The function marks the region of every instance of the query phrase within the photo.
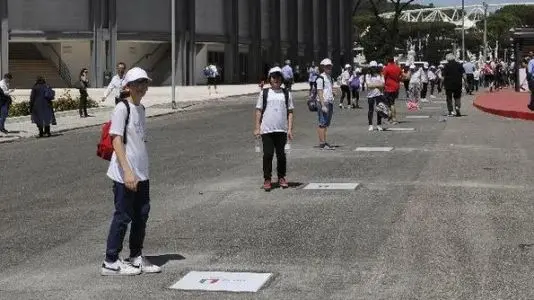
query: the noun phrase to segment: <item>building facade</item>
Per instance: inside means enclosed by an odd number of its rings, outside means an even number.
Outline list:
[[[208,63],[214,63],[222,69],[224,83],[256,82],[268,65],[288,59],[305,71],[305,65],[329,56],[336,64],[341,65],[352,62],[352,30],[351,17],[353,0],[176,0],[176,41],[177,83],[183,85],[191,85],[203,83],[202,70]],[[41,56],[54,64],[65,81],[75,81],[80,68],[87,67],[92,75],[93,87],[105,85],[117,61],[125,61],[129,66],[140,65],[148,69],[160,84],[168,84],[170,80],[171,64],[171,0],[0,0],[1,31],[0,64],[1,72],[6,73],[30,52],[29,45],[36,48]]]

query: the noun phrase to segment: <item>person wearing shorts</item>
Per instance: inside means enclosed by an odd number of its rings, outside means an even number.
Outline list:
[[[385,82],[384,91],[384,95],[387,100],[387,104],[390,108],[391,112],[391,120],[394,124],[397,122],[396,117],[396,112],[395,101],[399,95],[400,86],[400,82],[402,78],[402,71],[400,67],[396,64],[394,58],[389,58],[388,63],[383,70],[383,75]]]
[[[321,150],[335,150],[327,141],[327,130],[331,123],[333,115],[333,104],[334,100],[333,87],[333,83],[331,78],[332,68],[332,63],[330,59],[326,58],[320,62],[320,67],[323,72],[317,77],[316,81],[318,101],[318,127],[317,129],[319,141],[319,146]]]

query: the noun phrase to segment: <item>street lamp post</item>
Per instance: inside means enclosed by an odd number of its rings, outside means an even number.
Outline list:
[[[171,62],[171,73],[172,71],[171,78],[171,89],[172,110],[177,108],[175,96],[176,91],[176,84],[175,80],[176,68],[176,28],[175,24],[176,20],[175,14],[176,0],[172,0],[171,3],[171,57],[172,55]]]
[[[466,1],[462,0],[462,60],[466,61],[465,60],[465,2]]]
[[[487,42],[487,14],[488,4],[485,2],[483,2],[484,10],[484,28],[483,41],[484,47],[483,51],[484,55],[484,60],[485,62],[488,58],[488,54],[487,51],[488,47]]]

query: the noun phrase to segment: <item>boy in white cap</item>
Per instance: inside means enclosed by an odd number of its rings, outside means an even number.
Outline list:
[[[258,97],[255,114],[255,125],[254,134],[258,139],[261,135],[263,146],[263,167],[264,183],[263,187],[265,191],[270,191],[272,187],[271,174],[272,176],[272,163],[275,152],[277,159],[277,172],[278,182],[281,188],[288,188],[289,184],[286,178],[286,161],[285,146],[288,140],[292,140],[293,114],[294,105],[290,91],[281,88],[283,77],[282,69],[277,66],[269,70],[268,75],[270,83],[270,88],[262,90]]]
[[[114,151],[108,168],[107,175],[113,182],[114,203],[115,209],[107,240],[106,255],[101,270],[101,275],[136,275],[142,273],[154,273],[161,272],[161,268],[152,264],[142,256],[142,251],[150,206],[149,183],[149,166],[147,149],[145,143],[145,110],[140,102],[146,93],[151,80],[143,69],[136,67],[129,70],[124,76],[123,85],[129,92],[129,96],[125,100],[118,103],[112,113],[109,133],[112,138],[112,143]],[[131,224],[129,242],[130,254],[129,259],[123,261],[119,257],[129,222]]]
[[[319,141],[319,147],[323,150],[333,150],[336,149],[327,143],[327,130],[331,123],[333,112],[334,93],[333,90],[333,81],[331,77],[332,69],[332,60],[326,58],[321,61],[320,66],[322,73],[317,77],[316,82],[318,105],[318,127],[317,129]]]

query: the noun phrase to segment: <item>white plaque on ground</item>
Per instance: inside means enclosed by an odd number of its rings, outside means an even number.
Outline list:
[[[430,116],[418,115],[414,115],[412,116],[406,116],[406,119],[426,119],[430,118]]]
[[[395,127],[390,127],[392,128],[387,128],[387,131],[415,131],[415,128],[411,128]]]
[[[171,289],[186,290],[216,291],[237,292],[257,292],[269,279],[272,275],[272,273],[257,273],[221,272],[207,272],[191,271],[170,287]]]
[[[309,183],[302,189],[313,190],[355,190],[359,185],[359,183]]]
[[[366,152],[388,152],[393,150],[393,147],[359,147],[355,149],[355,151]]]

